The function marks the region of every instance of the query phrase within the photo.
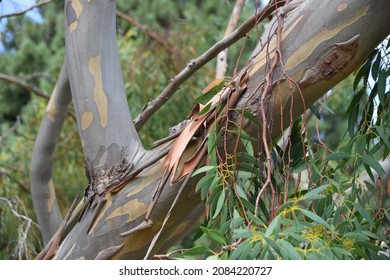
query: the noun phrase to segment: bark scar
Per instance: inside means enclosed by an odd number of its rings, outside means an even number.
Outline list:
[[[318,82],[322,80],[326,80],[330,79],[339,73],[351,62],[357,51],[358,43],[361,36],[362,35],[358,34],[346,41],[341,43],[337,43],[316,62],[316,64],[307,70],[304,75],[300,82],[300,86],[304,87],[305,86]]]

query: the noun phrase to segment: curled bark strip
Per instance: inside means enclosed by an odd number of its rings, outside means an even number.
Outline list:
[[[117,246],[112,246],[99,252],[95,259],[96,260],[107,260],[109,259],[120,251],[124,246],[123,242],[122,244],[121,244]]]

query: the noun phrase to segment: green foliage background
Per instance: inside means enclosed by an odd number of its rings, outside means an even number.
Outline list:
[[[267,226],[268,211],[262,211],[251,227],[246,224],[243,214],[249,211],[253,215],[253,201],[262,179],[255,170],[231,170],[243,182],[242,191],[235,192],[219,182],[214,193],[209,189],[212,185],[199,186],[199,191],[204,193],[205,201],[214,211],[199,232],[189,236],[183,243],[172,249],[172,254],[187,258],[250,258],[309,258],[378,258],[377,250],[378,240],[387,242],[383,226],[388,216],[389,202],[383,197],[381,205],[353,212],[354,205],[346,205],[338,213],[347,219],[342,225],[331,215],[335,215],[331,195],[357,185],[354,177],[367,169],[367,164],[388,156],[388,112],[389,94],[383,90],[383,83],[388,84],[388,64],[377,62],[388,54],[386,48],[382,54],[373,53],[371,63],[374,70],[367,66],[357,74],[359,81],[352,88],[354,76],[334,89],[327,101],[318,103],[312,110],[313,114],[306,126],[307,130],[304,146],[314,152],[310,156],[315,163],[310,168],[326,172],[326,178],[311,178],[322,182],[317,186],[328,186],[322,192],[311,196],[316,189],[288,194],[292,201],[279,208],[274,224]],[[201,54],[222,37],[235,1],[117,0],[117,8],[157,33],[170,47],[169,52],[137,28],[118,18],[117,24],[118,42],[126,93],[133,118],[138,114],[146,103],[159,94],[174,76],[192,59]],[[47,104],[46,100],[14,85],[0,80],[0,197],[8,199],[11,204],[0,200],[0,259],[31,258],[43,247],[38,227],[33,221],[30,225],[24,217],[36,220],[29,191],[29,168],[34,141]],[[0,53],[0,72],[20,78],[39,88],[49,96],[54,86],[64,57],[63,1],[55,1],[39,9],[43,22],[36,22],[25,15],[1,20],[0,39],[5,51]],[[53,169],[53,177],[61,208],[65,214],[75,195],[83,190],[86,184],[82,160],[82,151],[74,118],[67,117],[56,151]],[[140,136],[145,146],[150,147],[154,141],[166,135],[168,128],[185,118],[202,89],[214,79],[215,60],[188,80],[174,96],[142,129]],[[256,43],[256,37],[246,42],[242,57],[238,56],[244,43],[240,42],[229,50],[229,76],[237,64],[243,64]],[[355,94],[366,88],[368,75],[376,76],[376,97],[368,94]],[[378,107],[378,100],[385,100],[376,121],[372,121],[373,116],[362,113]],[[244,156],[249,166],[261,165],[261,158],[249,153]],[[255,1],[248,1],[240,18],[245,19],[255,7]],[[290,166],[292,172],[302,170],[302,153],[296,153],[298,166]],[[215,161],[215,168],[208,171],[209,180],[221,177]],[[244,207],[237,205],[237,192],[247,201]],[[328,158],[324,157],[324,150],[318,139],[324,142],[329,149]],[[340,164],[348,166],[355,173],[346,175]],[[313,211],[318,217],[305,211],[325,207],[326,211]],[[383,216],[379,219],[373,214],[384,208]],[[351,193],[351,201],[361,194],[360,190]],[[297,141],[292,148],[302,147],[302,142]],[[274,181],[285,184],[282,175]],[[318,124],[320,133],[316,140],[316,128]],[[220,202],[225,199],[229,201],[225,206]],[[321,111],[321,121],[315,118]],[[192,248],[180,254],[182,248]],[[13,210],[23,216],[15,217]],[[370,202],[379,200],[376,195]],[[27,239],[21,238],[27,231]],[[270,202],[265,201],[264,210]],[[352,237],[348,232],[357,232]],[[358,251],[350,253],[352,247]],[[302,250],[301,243],[307,244]],[[274,146],[276,155],[279,149]]]

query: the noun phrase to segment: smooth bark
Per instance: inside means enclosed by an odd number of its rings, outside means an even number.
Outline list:
[[[278,13],[278,21],[283,23],[281,30],[273,29],[264,38],[271,38],[270,42],[258,53],[236,77],[236,87],[231,89],[232,94],[243,93],[236,107],[247,109],[258,117],[260,124],[256,124],[237,115],[232,116],[249,133],[259,141],[259,146],[284,130],[314,102],[328,90],[346,77],[361,64],[370,53],[390,32],[390,1],[384,0],[335,0],[329,1],[310,0],[306,1],[294,1]],[[161,155],[172,142],[160,146],[145,154],[141,160],[135,161],[133,171],[141,167],[142,172],[138,173],[116,192],[107,191],[101,195],[107,201],[94,208],[89,207],[84,215],[68,234],[58,250],[56,259],[93,259],[97,258],[128,259],[139,259],[144,257],[150,249],[150,257],[164,247],[165,241],[178,232],[185,233],[190,227],[187,217],[200,203],[199,196],[194,192],[199,176],[191,178],[175,206],[162,232],[151,249],[150,244],[159,231],[168,211],[185,179],[180,180],[171,185],[168,181],[153,213],[149,224],[131,233],[127,232],[138,227],[143,222],[155,188],[164,175],[164,159]],[[128,128],[132,122],[123,123],[123,113],[128,121],[124,107],[118,108],[118,112],[107,119],[118,123],[109,131],[102,125],[100,111],[85,100],[92,100],[91,93],[96,75],[88,73],[88,60],[101,55],[101,62],[97,64],[101,71],[111,77],[109,73],[120,73],[119,64],[116,59],[113,34],[104,29],[108,26],[115,30],[113,22],[115,17],[114,7],[110,6],[97,10],[89,10],[85,7],[101,1],[81,2],[87,18],[83,19],[83,12],[77,13],[67,10],[67,49],[69,53],[70,79],[74,96],[81,138],[84,139],[84,151],[87,157],[96,156],[100,146],[107,152],[107,147],[113,143],[124,143],[110,134],[127,135],[126,141],[135,143],[135,147],[126,145],[134,152],[140,148],[133,128]],[[192,158],[201,144],[200,140],[190,142],[181,158],[177,170],[181,170],[185,162]],[[106,84],[105,91],[123,87],[120,79],[113,79]],[[84,123],[82,115],[87,112],[92,112],[94,122]],[[229,146],[236,142],[231,140],[234,136],[227,135],[225,139]],[[142,168],[144,163],[158,159],[150,166]],[[77,29],[70,31],[73,22],[77,22]],[[104,57],[111,55],[115,57],[108,62]],[[104,42],[93,40],[97,37],[105,38]],[[101,136],[97,144],[93,142],[97,135]],[[85,36],[93,41],[85,42]],[[88,133],[96,129],[101,132]],[[227,148],[232,151],[238,151],[231,147]],[[66,3],[68,10],[71,2]],[[122,129],[128,131],[122,134]],[[266,117],[267,123],[262,122]]]
[[[66,62],[64,63],[61,70],[58,80],[48,103],[45,116],[41,124],[34,146],[30,171],[30,175],[31,193],[35,211],[43,238],[46,244],[57,230],[62,221],[62,217],[55,192],[54,183],[52,179],[52,165],[56,144],[60,135],[62,126],[68,113],[68,107],[71,101],[71,95],[69,83],[67,76]]]

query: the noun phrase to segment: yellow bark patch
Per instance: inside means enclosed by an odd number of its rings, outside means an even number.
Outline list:
[[[69,25],[69,32],[71,33],[75,30],[77,29],[78,22],[77,22],[79,18],[82,11],[83,7],[79,0],[72,0],[71,3],[71,5],[74,10],[76,14],[76,20]]]
[[[157,231],[161,228],[161,222],[157,221],[153,221],[153,223],[151,227],[142,230],[130,235],[126,237],[125,244],[121,251],[120,251],[111,258],[113,259],[117,259],[122,258],[120,257],[128,252],[132,252],[137,250],[145,246],[149,246],[150,242],[155,235]]]
[[[162,165],[165,158],[165,157],[160,160],[158,164],[145,172],[144,174],[142,173],[137,177],[140,178],[144,178],[138,186],[128,193],[127,193],[126,197],[130,197],[143,189],[150,184],[161,178],[163,170]]]
[[[340,12],[344,10],[348,7],[348,4],[346,3],[341,3],[338,7],[337,11]]]
[[[93,113],[91,112],[84,112],[81,117],[81,122],[82,130],[86,130],[91,124],[93,121]]]
[[[77,29],[77,20],[73,22],[72,22],[69,27],[69,32],[72,33],[73,31]]]
[[[59,111],[56,106],[55,101],[57,94],[57,87],[55,86],[54,88],[48,104],[47,106],[46,113],[47,111],[47,116],[53,123],[55,120],[55,116]]]
[[[105,220],[106,221],[111,219],[117,217],[124,215],[128,215],[128,217],[127,222],[131,221],[137,218],[146,213],[148,207],[145,203],[141,202],[137,199],[133,199],[124,204],[123,206],[115,209]]]
[[[94,76],[95,82],[93,93],[93,98],[95,102],[97,107],[100,120],[101,127],[106,127],[108,120],[108,104],[107,97],[103,89],[103,85],[101,67],[101,62],[100,55],[97,56],[89,59],[88,65],[88,69],[90,73]]]
[[[49,196],[47,201],[47,205],[48,213],[50,213],[52,212],[52,208],[54,204],[55,198],[55,193],[54,184],[52,180],[51,179],[48,183]]]
[[[325,28],[311,38],[308,42],[304,44],[292,54],[288,60],[286,61],[285,66],[286,70],[290,70],[308,58],[317,47],[319,45],[325,41],[333,37],[342,30],[353,23],[366,14],[368,10],[368,6],[359,11],[353,16],[349,18],[343,23],[333,29],[329,29]]]

